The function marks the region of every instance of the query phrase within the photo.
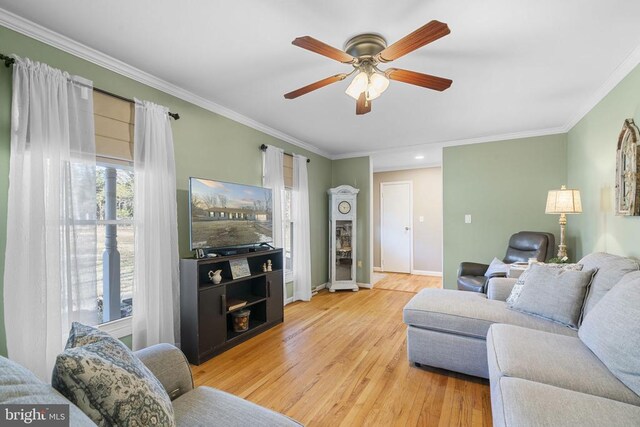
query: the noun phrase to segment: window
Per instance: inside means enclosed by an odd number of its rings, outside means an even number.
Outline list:
[[[97,287],[99,314],[99,323],[109,322],[132,315],[132,300],[134,257],[133,192],[134,186],[133,169],[106,163],[101,163],[96,168],[97,214],[98,221],[97,228]]]
[[[94,113],[97,163],[96,170],[97,220],[97,289],[99,313],[99,323],[106,323],[131,316],[134,267],[134,210],[133,135],[134,109],[132,103],[94,91]]]
[[[293,280],[293,257],[292,253],[293,239],[292,201],[293,185],[293,155],[285,154],[283,158],[283,172],[285,189],[284,200],[283,225],[283,235],[285,262],[285,282],[289,282]]]
[[[293,223],[291,213],[292,192],[291,188],[286,187],[284,197],[283,227],[284,254],[285,258],[285,273],[286,281],[292,281],[293,263],[292,255],[293,235]]]

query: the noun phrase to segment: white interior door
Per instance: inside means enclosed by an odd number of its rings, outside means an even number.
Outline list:
[[[407,273],[411,273],[412,249],[412,182],[388,182],[381,184],[381,228],[380,232],[381,238],[381,262],[383,271]]]

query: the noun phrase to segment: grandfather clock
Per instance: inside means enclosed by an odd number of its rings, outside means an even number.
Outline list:
[[[356,282],[356,215],[357,195],[360,190],[347,185],[343,185],[328,190],[330,211],[329,212],[329,291],[344,290],[359,291]]]

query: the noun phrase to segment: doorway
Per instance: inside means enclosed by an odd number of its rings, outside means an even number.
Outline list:
[[[380,232],[381,266],[382,270],[387,272],[412,273],[413,251],[413,218],[412,181],[398,181],[396,182],[381,182],[380,187]]]

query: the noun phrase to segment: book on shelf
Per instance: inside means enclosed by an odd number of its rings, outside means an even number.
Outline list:
[[[247,304],[247,301],[233,298],[229,298],[228,300],[227,298],[227,311],[235,310],[235,309],[243,307]]]

